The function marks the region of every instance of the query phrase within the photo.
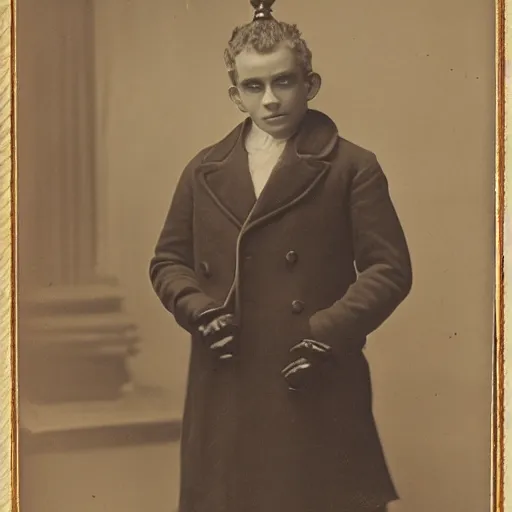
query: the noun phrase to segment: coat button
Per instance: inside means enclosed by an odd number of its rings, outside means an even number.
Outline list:
[[[291,250],[286,254],[286,258],[287,262],[293,265],[294,264],[298,261],[298,255],[295,251]]]
[[[292,303],[292,312],[295,314],[300,314],[304,309],[304,304],[302,301],[298,300],[294,300]]]
[[[211,270],[209,265],[206,261],[202,261],[200,264],[200,269],[203,275],[208,278],[212,276]]]

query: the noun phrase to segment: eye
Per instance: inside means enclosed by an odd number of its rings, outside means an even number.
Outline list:
[[[258,92],[262,90],[261,84],[254,82],[251,82],[244,84],[244,89],[249,92]]]
[[[284,76],[276,79],[275,84],[280,87],[289,87],[295,84],[295,81],[293,77],[289,76]]]

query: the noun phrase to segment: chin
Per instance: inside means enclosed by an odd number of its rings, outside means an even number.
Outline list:
[[[267,133],[275,138],[289,138],[294,133],[296,128],[294,127],[281,127],[279,128],[269,127],[264,131],[267,131]]]

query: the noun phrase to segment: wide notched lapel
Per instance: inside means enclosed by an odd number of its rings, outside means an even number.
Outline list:
[[[239,227],[243,225],[255,203],[256,198],[248,164],[248,156],[243,143],[243,139],[249,124],[247,120],[234,130],[207,155],[203,163],[199,168],[199,179],[205,188],[224,213]]]
[[[312,110],[308,110],[295,136],[289,140],[281,159],[274,169],[258,200],[256,198],[248,164],[248,155],[243,142],[252,122],[249,117],[231,132],[208,152],[198,170],[199,180],[215,202],[228,218],[240,228],[245,225],[248,229],[269,220],[275,215],[293,206],[310,192],[330,168],[329,157],[337,143],[338,133],[335,125],[325,114]]]

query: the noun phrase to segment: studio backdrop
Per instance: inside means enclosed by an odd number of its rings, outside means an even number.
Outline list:
[[[328,113],[338,125],[341,136],[375,152],[383,168],[410,247],[414,274],[413,291],[388,322],[371,336],[366,349],[374,387],[374,410],[389,466],[402,499],[399,510],[421,512],[490,511],[490,444],[494,276],[494,3],[490,0],[289,1],[278,0],[274,7],[275,17],[298,24],[313,53],[313,66],[323,79],[322,91],[310,106]],[[149,282],[148,265],[179,175],[194,153],[223,137],[242,117],[227,97],[228,80],[222,53],[235,25],[245,23],[253,14],[248,1],[166,0],[19,0],[18,15],[20,226],[21,294],[52,286],[44,277],[49,268],[68,269],[59,278],[82,283],[93,272],[118,282],[123,313],[137,333],[139,353],[129,363],[132,385],[166,390],[165,407],[179,420],[183,405],[189,350],[188,336],[159,304]],[[23,512],[175,510],[178,485],[178,445],[176,439],[154,444],[29,453],[21,458]],[[78,33],[83,34],[80,52],[73,45]],[[31,377],[21,372],[21,386]],[[69,130],[61,130],[65,118]]]

